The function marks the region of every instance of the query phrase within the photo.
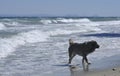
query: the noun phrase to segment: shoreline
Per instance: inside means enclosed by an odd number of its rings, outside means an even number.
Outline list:
[[[44,76],[120,76],[120,58],[119,60],[120,56],[120,55],[116,55],[114,56],[108,57],[104,59],[102,59],[92,63],[93,64],[89,65],[89,70],[87,71],[83,71],[82,65],[81,64],[79,65],[65,66],[61,69],[57,68],[59,69],[55,71],[52,71],[52,72],[48,74],[44,74]]]
[[[120,76],[120,66],[118,67],[119,66],[116,67],[107,69],[101,70],[96,69],[98,70],[92,70],[92,69],[88,71],[83,71],[82,69],[80,70],[75,70],[77,71],[73,70],[71,71],[71,75],[69,76]]]
[[[100,71],[87,73],[86,72],[85,76],[120,76],[120,66],[118,67],[109,69]],[[83,74],[83,76],[84,76],[84,75]]]
[[[95,70],[83,71],[83,69],[82,68],[76,69],[65,68],[63,69],[52,72],[53,73],[44,74],[44,76],[120,76],[120,66],[118,67],[116,67],[102,70]]]

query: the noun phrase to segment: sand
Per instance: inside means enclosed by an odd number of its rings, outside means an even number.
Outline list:
[[[115,68],[111,69],[101,71],[95,72],[86,73],[85,76],[120,76],[120,68]]]
[[[71,68],[70,66],[70,70],[71,74],[70,76],[120,76],[120,58],[119,60],[120,56],[120,55],[114,55],[116,56],[109,57],[101,60],[93,63],[90,65],[89,66],[89,70],[87,71],[83,71],[82,67],[79,69],[75,68]]]
[[[119,67],[111,68],[102,70],[98,70],[97,68],[97,70],[93,69],[91,69],[87,71],[82,71],[84,70],[80,67],[71,67],[73,68],[69,67],[67,69],[67,67],[63,69],[55,71],[50,74],[46,74],[43,76],[120,76],[120,65]]]
[[[81,64],[77,65],[73,64],[72,66],[68,65],[70,66],[61,66],[64,68],[54,71],[51,72],[53,73],[46,74],[43,76],[120,76],[120,58],[119,60],[120,56],[120,55],[114,55],[116,56],[108,57],[107,59],[107,57],[104,59],[102,59],[98,61],[94,62],[90,65],[88,66],[88,70],[86,71],[84,71]]]
[[[120,67],[116,67],[118,68],[114,68],[103,70],[101,70],[97,71],[99,70],[95,71],[97,70],[91,71],[83,71],[81,70],[82,71],[78,70],[80,71],[76,70],[77,71],[73,70],[75,71],[71,71],[71,75],[69,76],[120,76]]]

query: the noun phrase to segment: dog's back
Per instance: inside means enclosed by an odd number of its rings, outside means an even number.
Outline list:
[[[83,54],[88,55],[90,53],[94,52],[96,48],[98,48],[99,47],[99,45],[97,45],[97,43],[95,41],[88,41],[88,42],[84,42],[84,43],[72,43],[71,46],[69,47],[69,52],[73,52],[77,54],[83,56]],[[96,45],[97,45],[97,46]]]
[[[83,56],[83,54],[86,50],[86,48],[84,44],[82,43],[75,43],[70,46],[69,47],[69,53],[72,53],[77,54],[81,56]]]

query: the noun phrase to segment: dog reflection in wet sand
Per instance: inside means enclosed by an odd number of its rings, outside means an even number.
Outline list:
[[[87,55],[95,51],[95,49],[101,47],[96,43],[98,42],[91,40],[93,41],[90,41],[82,43],[74,43],[72,39],[69,39],[69,46],[68,50],[69,54],[69,64],[71,64],[72,59],[77,55],[84,57],[82,59],[83,70],[88,70],[89,69],[88,65],[90,64],[92,64],[88,62]],[[73,68],[74,68],[74,67],[73,66]]]

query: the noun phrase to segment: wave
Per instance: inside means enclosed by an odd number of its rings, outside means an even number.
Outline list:
[[[15,49],[22,45],[27,44],[25,43],[30,43],[41,42],[46,41],[49,36],[47,34],[37,30],[35,30],[31,31],[22,33],[20,33],[17,35],[10,38],[4,38],[0,39],[0,46],[1,50],[0,51],[0,58],[8,56],[10,54],[15,51]]]
[[[120,25],[120,20],[115,20],[117,21],[100,21],[95,23],[98,23],[100,25]]]
[[[45,24],[47,24],[56,23],[51,20],[40,20],[40,23]]]
[[[0,23],[0,30],[2,30],[6,28],[6,26],[2,23]]]
[[[18,22],[13,21],[11,22],[5,22],[4,24],[9,27],[14,26],[18,26],[23,25]]]
[[[61,29],[57,29],[52,31],[45,32],[51,36],[60,35],[67,35],[77,33],[90,32],[103,32],[100,28],[96,27],[82,27],[82,28],[70,30]]]
[[[87,22],[91,22],[89,19],[85,18],[81,19],[63,19],[57,20],[58,22],[67,23],[74,23]]]
[[[17,35],[13,36],[10,38],[1,38],[0,41],[0,45],[1,51],[0,49],[1,54],[0,52],[0,58],[8,56],[10,54],[16,50],[16,48],[18,48],[20,46],[24,45],[28,43],[32,43],[41,42],[47,41],[47,40],[50,36],[61,35],[66,35],[75,33],[86,32],[91,31],[90,26],[90,28],[87,28],[79,30],[72,30],[58,29],[51,31],[41,32],[43,31],[38,30],[34,30],[26,32],[18,33]],[[97,29],[97,31],[100,29],[94,28],[91,29],[95,29],[93,30],[92,31],[96,31]]]
[[[57,29],[53,31],[48,31],[47,34],[51,35],[49,36],[62,35],[72,34],[75,33],[86,32],[86,30],[65,30],[61,29]]]
[[[81,23],[92,22],[90,20],[86,18],[80,19],[68,19],[62,18],[59,18],[55,19],[44,19],[39,21],[43,24],[49,24],[56,23],[54,24],[61,23]]]

